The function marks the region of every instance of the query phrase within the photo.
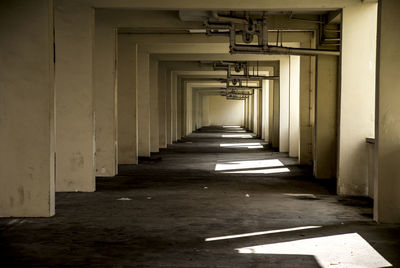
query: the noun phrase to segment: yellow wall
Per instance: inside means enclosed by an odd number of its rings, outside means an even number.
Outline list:
[[[210,125],[243,125],[243,107],[244,101],[238,100],[227,100],[226,97],[220,96],[209,96],[209,121]]]

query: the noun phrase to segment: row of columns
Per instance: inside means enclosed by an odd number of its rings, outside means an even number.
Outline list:
[[[117,174],[117,163],[136,164],[138,156],[146,156],[180,138],[178,108],[177,78],[169,68],[160,67],[146,50],[141,50],[136,43],[128,44],[121,42],[123,35],[116,37],[115,30],[101,29],[101,24],[94,21],[92,6],[72,1],[49,1],[42,0],[33,4],[28,1],[2,1],[0,30],[6,37],[0,42],[2,65],[7,66],[1,73],[0,138],[0,156],[1,197],[0,202],[1,216],[50,216],[54,214],[54,191],[95,191],[95,176],[112,176]],[[359,4],[366,9],[343,9],[343,56],[339,59],[320,55],[315,65],[300,57],[299,66],[316,66],[315,107],[308,105],[314,112],[306,112],[306,97],[312,98],[313,80],[306,82],[303,78],[310,75],[300,69],[300,93],[293,86],[291,71],[296,74],[297,60],[290,57],[280,59],[279,72],[279,86],[273,81],[273,91],[268,94],[258,93],[246,105],[245,125],[260,133],[256,113],[266,116],[266,112],[280,110],[268,115],[270,127],[268,131],[272,146],[298,156],[307,163],[311,158],[302,152],[312,151],[315,177],[339,177],[339,194],[365,193],[365,186],[356,178],[365,179],[362,173],[347,172],[353,166],[365,165],[365,157],[357,161],[361,146],[361,138],[373,134],[370,127],[353,135],[352,131],[361,117],[370,124],[375,122],[376,140],[375,161],[377,172],[377,185],[375,198],[377,219],[387,222],[400,222],[400,202],[397,192],[400,176],[397,168],[399,120],[396,108],[400,83],[396,74],[400,60],[395,46],[400,40],[400,36],[395,28],[399,3],[393,0],[380,1],[377,30],[378,34],[376,84],[376,115],[374,119],[354,102],[367,87],[372,100],[373,83],[355,82],[358,77],[374,77],[374,59],[367,58],[376,48],[372,45],[361,52],[352,39],[352,33],[358,32],[362,23],[373,20],[377,12],[367,8],[368,3]],[[254,99],[267,96],[273,101],[269,108],[260,112],[258,108],[264,101]],[[348,61],[355,52],[364,55],[360,64]],[[105,49],[113,52],[100,59],[96,57]],[[166,81],[165,91],[160,84],[157,79]],[[106,63],[109,68],[97,70],[102,63]],[[25,19],[31,17],[29,28],[24,23]],[[366,31],[359,33],[367,38],[371,32]],[[54,38],[56,42],[55,58],[53,55]],[[370,17],[355,14],[364,11]],[[357,106],[357,113],[353,113],[352,105]],[[360,18],[360,21],[350,21],[352,17]],[[357,135],[358,146],[352,140]],[[293,127],[299,125],[299,134]],[[56,31],[53,37],[53,20]],[[360,67],[359,76],[354,70]],[[112,90],[102,91],[103,86]],[[298,116],[293,117],[299,106]]]

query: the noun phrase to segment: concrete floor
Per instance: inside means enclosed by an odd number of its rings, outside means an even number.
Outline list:
[[[222,135],[250,135],[231,128],[208,127],[190,135],[149,159],[142,160],[138,166],[120,166],[120,175],[113,178],[98,178],[96,193],[56,193],[56,216],[51,218],[0,219],[0,251],[1,263],[10,266],[29,266],[52,267],[58,266],[165,267],[382,267],[382,256],[395,267],[400,267],[400,225],[377,225],[372,220],[372,200],[361,198],[347,198],[335,196],[335,181],[317,181],[312,178],[310,168],[296,165],[296,161],[285,154],[262,148],[257,143],[267,147],[262,141],[252,137],[222,137]],[[367,245],[366,241],[377,251],[375,255],[357,244],[351,244],[356,240]],[[235,249],[266,245],[262,255],[258,247],[251,249],[247,255]],[[245,237],[227,237],[212,241],[204,241],[209,238],[248,233]],[[348,243],[345,240],[346,234],[359,234]],[[342,258],[344,254],[349,254],[350,262]],[[253,143],[244,148],[239,143]],[[238,143],[235,148],[228,144]],[[246,172],[263,172],[268,174]],[[254,232],[267,233],[250,234]],[[306,241],[312,241],[312,246]]]

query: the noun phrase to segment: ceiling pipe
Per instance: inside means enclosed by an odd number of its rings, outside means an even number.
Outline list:
[[[264,13],[263,19],[262,32],[261,36],[262,42],[257,45],[252,45],[236,44],[236,35],[235,24],[231,22],[229,34],[230,52],[232,54],[259,54],[282,55],[287,55],[310,56],[326,55],[333,56],[340,56],[340,51],[329,50],[323,49],[316,49],[298,48],[278,46],[269,46],[267,34],[268,30],[266,26],[266,16]]]
[[[233,54],[259,54],[282,55],[287,55],[310,56],[326,55],[333,56],[340,56],[340,51],[329,50],[323,49],[318,49],[296,48],[286,47],[274,46],[270,46],[266,49],[263,47],[255,45],[240,45],[234,44],[229,51]]]
[[[249,78],[249,81],[252,81],[252,79],[256,81],[259,80],[279,80],[279,76],[270,76],[254,75],[250,75],[246,76],[242,75],[230,75],[229,78],[234,79],[248,80]]]
[[[247,19],[243,18],[233,17],[231,16],[219,15],[217,11],[212,11],[211,13],[213,18],[218,21],[234,23],[243,24],[249,23],[249,21]]]

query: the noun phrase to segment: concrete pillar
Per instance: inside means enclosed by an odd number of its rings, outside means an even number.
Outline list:
[[[209,96],[205,95],[203,95],[202,98],[202,126],[208,126],[209,124]]]
[[[280,84],[279,80],[274,80],[273,93],[273,122],[272,143],[272,148],[277,149],[279,149],[280,131],[280,114],[279,110],[280,102]]]
[[[191,133],[196,129],[197,115],[197,90],[192,90],[192,120],[191,129],[190,133]]]
[[[166,67],[161,64],[159,64],[158,77],[158,99],[159,99],[158,103],[159,111],[159,142],[160,148],[166,148],[167,144],[167,123],[166,112],[167,114],[166,103],[167,92],[166,83]]]
[[[53,10],[52,1],[44,0],[34,1],[24,0],[18,1],[6,0],[0,2],[0,32],[2,37],[0,41],[0,64],[3,68],[0,72],[0,187],[0,217],[47,217],[55,214],[55,192],[54,187],[55,171],[54,108],[54,69],[53,46]]]
[[[56,92],[56,146],[57,150],[56,167],[56,191],[79,191],[90,192],[95,191],[95,140],[93,78],[93,61],[94,17],[93,8],[86,2],[63,0],[56,0],[55,5],[55,21],[56,65],[55,84]]]
[[[400,171],[399,167],[400,157],[399,150],[400,152],[400,107],[399,103],[400,95],[400,78],[399,74],[400,64],[400,55],[399,51],[400,33],[398,26],[400,7],[400,2],[396,0],[379,1],[378,25],[377,84],[376,131],[377,137],[376,152],[378,179],[378,188],[376,192],[375,201],[376,212],[375,217],[379,222],[394,223],[400,223],[400,197],[399,193],[400,185]]]
[[[259,105],[258,107],[259,99],[259,95],[260,91],[258,90],[254,90],[253,101],[253,110],[252,119],[253,131],[256,135],[257,136],[259,135],[258,130],[258,113]]]
[[[200,128],[202,127],[202,111],[201,113],[202,109],[202,96],[199,91],[197,94],[198,103],[197,106],[197,127]]]
[[[336,136],[337,130],[337,98],[338,62],[338,58],[334,56],[318,56],[317,63],[317,79],[315,120],[314,141],[314,176],[319,179],[336,177],[336,170],[337,140]]]
[[[290,69],[289,56],[285,57],[282,57],[280,63],[280,71],[279,102],[279,152],[289,152],[289,126],[290,120],[289,111],[290,81]]]
[[[315,92],[314,88],[315,82],[315,57],[305,56],[301,56],[300,59],[300,132],[299,163],[302,165],[312,165],[312,127],[313,123],[312,116],[314,114],[314,110],[312,98]],[[314,63],[312,66],[312,60]]]
[[[177,106],[177,86],[178,88],[177,74],[174,72],[172,72],[171,91],[171,109],[172,117],[171,115],[172,123],[172,141],[175,142],[177,141],[177,119],[178,121],[177,114],[178,109]]]
[[[259,90],[258,99],[258,118],[257,116],[258,123],[258,127],[257,132],[258,130],[258,136],[261,137],[263,129],[262,128],[263,113],[262,96],[262,90]]]
[[[138,84],[137,90],[138,118],[138,150],[139,156],[144,157],[150,157],[150,119],[151,121],[150,112],[150,78],[149,74],[150,70],[150,57],[148,53],[140,50],[140,46],[138,52],[137,74]]]
[[[261,139],[265,140],[265,131],[266,127],[265,122],[266,124],[267,120],[265,120],[266,114],[265,107],[266,109],[266,99],[265,94],[266,96],[266,90],[264,85],[264,81],[262,82],[261,99],[261,105],[262,109],[261,116]]]
[[[159,152],[159,122],[158,89],[158,61],[151,57],[150,62],[150,152]]]
[[[269,115],[269,88],[269,80],[263,80],[262,83],[262,114],[262,139],[268,143],[270,138],[269,133],[269,129],[270,125],[269,120],[270,120]]]
[[[96,157],[96,176],[113,176],[117,174],[117,167],[118,163],[117,156],[118,151],[117,144],[117,108],[116,65],[116,30],[106,25],[101,21],[96,20],[95,37],[94,67],[94,86],[95,108]]]
[[[377,10],[377,3],[361,3],[359,4],[350,6],[343,9],[341,80],[340,107],[339,145],[338,152],[338,193],[346,195],[357,195],[368,196],[368,146],[364,140],[368,137],[374,137],[375,133],[375,78],[376,44]],[[354,60],[354,55],[357,55],[357,60]]]
[[[273,81],[275,80],[269,80],[269,84],[268,107],[268,137],[269,137],[267,141],[270,146],[272,146],[272,140],[274,128],[273,124],[274,122],[274,84],[277,83]]]
[[[166,95],[166,115],[167,133],[167,144],[172,144],[172,71],[169,69],[167,69],[166,84],[167,85],[166,90],[167,88]]]
[[[178,87],[177,90],[177,139],[179,140],[182,138],[183,134],[183,132],[182,127],[184,123],[183,122],[182,113],[183,109],[182,94],[182,89],[184,82],[184,80],[180,78],[178,78],[177,87]]]
[[[187,85],[185,89],[186,103],[185,115],[186,121],[186,130],[185,135],[187,135],[191,133],[192,121],[192,90],[191,86]]]
[[[290,85],[289,108],[289,157],[298,157],[299,153],[300,141],[300,88],[300,56],[289,56],[290,66],[290,80],[289,87]]]
[[[249,127],[250,131],[254,133],[255,130],[254,129],[254,98],[255,98],[254,95],[251,95],[249,98]]]
[[[244,128],[247,129],[248,129],[248,120],[247,122],[248,114],[249,98],[247,98],[244,102]]]
[[[137,84],[137,45],[129,42],[129,35],[118,35],[118,91],[118,140],[118,164],[138,164],[138,127]]]

